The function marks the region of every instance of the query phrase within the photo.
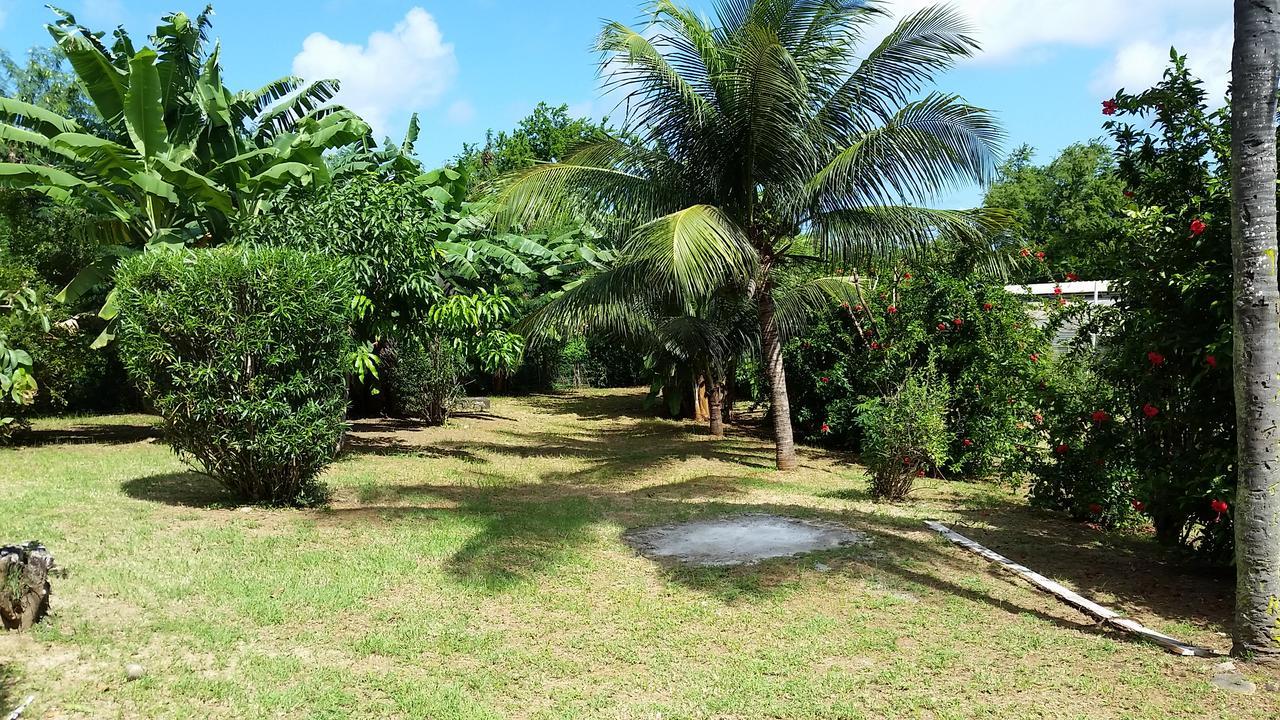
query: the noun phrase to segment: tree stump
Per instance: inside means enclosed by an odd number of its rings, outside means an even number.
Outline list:
[[[53,557],[44,546],[34,541],[21,545],[0,547],[0,623],[7,630],[27,631],[47,613],[51,589],[49,578],[55,569]]]

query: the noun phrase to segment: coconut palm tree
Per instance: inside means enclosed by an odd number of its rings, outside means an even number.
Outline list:
[[[796,467],[777,306],[778,274],[801,263],[847,268],[872,252],[893,252],[925,244],[945,233],[974,239],[989,229],[981,213],[918,208],[953,187],[990,178],[1003,134],[988,113],[955,95],[923,91],[937,74],[978,50],[959,14],[945,7],[928,8],[903,18],[881,42],[863,49],[864,34],[887,13],[873,0],[717,0],[713,23],[669,0],[658,0],[647,7],[648,24],[639,30],[608,22],[598,40],[604,89],[622,98],[627,118],[623,131],[588,141],[562,162],[534,166],[501,181],[493,198],[507,222],[527,224],[563,222],[567,215],[610,232],[618,243],[621,261],[578,286],[574,291],[606,293],[615,300],[658,293],[692,302],[734,284],[743,286],[758,318],[761,358],[769,381],[778,469]],[[839,272],[813,286],[839,291]],[[585,313],[591,302],[576,304]]]
[[[1233,212],[1235,385],[1239,475],[1235,514],[1237,594],[1232,653],[1271,663],[1280,663],[1280,517],[1280,497],[1274,491],[1280,480],[1280,446],[1276,443],[1280,409],[1273,383],[1280,370],[1280,332],[1274,320],[1280,305],[1275,268],[1277,249],[1277,138],[1276,134],[1277,78],[1280,73],[1280,0],[1236,0],[1232,79],[1232,198]]]

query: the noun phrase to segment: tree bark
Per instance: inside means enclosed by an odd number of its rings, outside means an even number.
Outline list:
[[[1280,491],[1280,384],[1280,289],[1277,284],[1277,166],[1275,120],[1277,87],[1280,76],[1280,0],[1235,0],[1235,33],[1232,63],[1232,228],[1234,267],[1234,374],[1238,443],[1238,488],[1234,513],[1237,591],[1232,653],[1270,662],[1280,662]]]
[[[717,437],[723,437],[725,433],[723,411],[724,385],[713,382],[708,393],[709,407],[709,427],[711,435]]]
[[[53,558],[44,547],[35,542],[0,548],[0,628],[27,631],[47,613],[51,591],[49,577],[55,567]]]
[[[776,468],[781,471],[789,471],[797,468],[797,463],[781,344],[775,316],[775,309],[771,285],[767,283],[760,288],[758,311],[761,330],[761,344],[763,368],[770,387],[771,403],[776,451]]]

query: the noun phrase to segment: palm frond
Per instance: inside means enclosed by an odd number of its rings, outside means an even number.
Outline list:
[[[729,284],[748,282],[754,276],[759,264],[759,256],[747,236],[730,218],[714,206],[696,205],[657,219],[638,228],[632,233],[623,249],[625,256],[651,263],[653,272],[651,280],[689,297],[695,297]]]
[[[805,192],[812,204],[824,208],[921,201],[936,198],[941,192],[973,183],[985,183],[993,176],[1004,133],[987,111],[968,104],[955,95],[932,94],[925,99],[907,104],[884,125],[866,133],[841,150],[809,180]]]

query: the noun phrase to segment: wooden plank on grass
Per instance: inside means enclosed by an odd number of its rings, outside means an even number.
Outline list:
[[[1086,598],[1058,583],[1004,556],[997,553],[935,521],[925,521],[926,525],[954,543],[1001,566],[1039,588],[1055,596],[1065,603],[1107,624],[1139,636],[1162,647],[1171,653],[1183,656],[1213,657],[1219,654],[1210,650],[1185,643],[1162,633],[1152,630],[1121,614]]]

